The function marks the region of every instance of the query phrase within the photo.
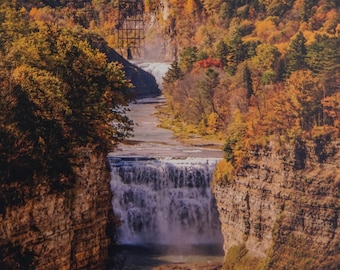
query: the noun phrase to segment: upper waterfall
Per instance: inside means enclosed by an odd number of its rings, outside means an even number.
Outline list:
[[[163,76],[165,75],[168,70],[170,66],[170,63],[164,62],[165,63],[153,62],[144,62],[142,63],[136,63],[137,66],[147,72],[148,72],[154,76],[157,84],[160,89],[162,89]]]

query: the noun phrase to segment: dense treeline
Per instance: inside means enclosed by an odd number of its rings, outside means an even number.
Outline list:
[[[37,1],[25,1],[25,7],[18,2],[9,1],[0,5],[0,169],[0,185],[21,182],[31,184],[41,176],[47,176],[53,188],[59,188],[73,183],[74,179],[73,167],[80,148],[90,145],[107,152],[116,143],[124,138],[131,130],[131,124],[124,112],[124,107],[131,98],[128,90],[131,85],[118,63],[108,61],[105,55],[95,48],[96,34],[80,26],[76,27],[65,23],[48,13],[38,16],[39,10],[32,5]],[[5,188],[1,188],[0,199],[2,204],[9,200]],[[55,6],[63,1],[53,1]]]
[[[248,153],[266,145],[270,142],[276,142],[279,150],[282,145],[307,139],[322,140],[331,140],[340,136],[340,55],[339,51],[340,39],[340,7],[338,1],[328,0],[312,1],[308,0],[274,1],[257,0],[247,1],[213,1],[209,0],[193,1],[174,1],[167,1],[169,9],[165,32],[178,48],[179,56],[164,78],[164,92],[168,101],[167,113],[175,118],[170,124],[190,134],[199,134],[205,136],[217,135],[221,138],[226,138],[225,149],[225,161],[218,170],[227,177],[245,161]]]
[[[264,146],[274,140],[281,144],[294,142],[300,139],[339,136],[339,106],[340,55],[338,51],[340,41],[339,2],[334,0],[293,0],[287,1],[247,0],[241,1],[227,0],[148,0],[144,2],[147,20],[155,20],[164,37],[171,42],[176,60],[164,78],[164,92],[168,101],[168,112],[174,120],[170,123],[178,129],[191,134],[215,137],[226,140],[225,150],[229,168],[238,168],[251,149]],[[125,102],[126,98],[106,89],[126,88],[128,84],[116,65],[107,63],[105,57],[93,48],[92,35],[100,35],[112,46],[116,45],[117,0],[67,1],[60,0],[28,1],[17,0],[4,3],[1,10],[1,67],[2,92],[1,105],[4,109],[2,113],[2,147],[1,162],[13,161],[17,164],[30,164],[27,160],[41,159],[36,166],[46,168],[50,167],[49,171],[59,171],[53,167],[70,168],[61,162],[54,162],[56,158],[66,161],[65,154],[77,144],[71,138],[77,137],[83,146],[90,141],[108,142],[107,125],[110,116],[125,124],[126,119],[118,112],[112,110],[111,116],[105,115],[104,110]],[[125,125],[119,134],[117,140],[123,137]],[[2,175],[10,175],[9,169],[2,170]],[[146,41],[153,36],[147,32]],[[14,165],[11,170],[15,172],[24,170],[16,170]],[[20,153],[20,158],[15,158],[16,153]],[[103,99],[112,102],[106,104]],[[31,175],[35,169],[29,169]]]

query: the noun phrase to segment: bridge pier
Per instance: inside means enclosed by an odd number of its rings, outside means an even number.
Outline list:
[[[144,45],[144,4],[143,0],[120,0],[118,5],[119,11],[118,20],[115,29],[117,32],[117,40],[118,42],[117,47],[126,51],[126,56],[129,60],[133,59],[133,52],[140,57],[141,56],[140,52],[143,51]]]

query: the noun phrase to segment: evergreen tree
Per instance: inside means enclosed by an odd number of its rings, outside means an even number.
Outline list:
[[[308,21],[312,14],[312,7],[317,4],[318,0],[304,0],[303,2],[302,9],[300,15],[300,20],[305,22],[309,22]]]
[[[302,32],[299,31],[295,38],[292,40],[289,46],[289,49],[285,58],[286,72],[286,77],[289,77],[290,74],[295,71],[302,69],[306,67],[306,53],[307,55],[306,47],[305,42],[306,44],[306,40],[302,33]]]
[[[340,80],[340,53],[338,49],[340,45],[340,38],[336,37],[329,37],[325,35],[323,36],[317,36],[315,41],[308,47],[306,61],[309,67],[313,72],[319,76],[324,85],[325,93],[325,97],[339,90]]]
[[[174,62],[173,62],[165,75],[163,79],[164,83],[171,83],[176,81],[182,78],[183,78],[184,75],[182,71],[179,66],[178,62],[176,61]]]
[[[246,65],[243,72],[243,77],[244,83],[246,87],[247,91],[247,97],[249,100],[254,91],[253,89],[252,82],[251,74],[250,70],[247,65]]]
[[[220,41],[217,45],[216,50],[216,57],[220,59],[221,59],[222,65],[225,66],[226,66],[227,62],[228,48],[224,41]]]
[[[241,35],[240,34],[238,30],[236,28],[230,35],[227,43],[228,47],[227,66],[228,72],[232,75],[234,75],[236,71],[238,64],[242,62],[242,61],[246,59],[247,53],[245,50]]]
[[[187,47],[183,50],[181,54],[180,53],[179,65],[184,72],[185,73],[186,73],[190,72],[193,67],[193,64],[197,61],[198,55],[198,50],[196,46],[192,46],[194,47]]]

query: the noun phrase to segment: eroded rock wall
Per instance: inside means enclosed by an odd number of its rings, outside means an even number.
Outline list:
[[[7,207],[5,212],[0,217],[0,247],[2,254],[1,269],[27,269],[31,263],[35,261],[35,269],[104,269],[104,265],[108,255],[109,238],[107,234],[108,215],[111,209],[109,185],[110,177],[105,156],[94,152],[88,149],[83,149],[78,161],[79,165],[76,170],[77,174],[76,184],[73,188],[58,192],[51,192],[42,178],[41,185],[31,187],[31,194],[34,194],[30,199],[26,199],[23,205]],[[23,188],[18,184],[17,189]]]
[[[216,197],[224,239],[224,247],[226,254],[232,246],[245,244],[250,254],[256,257],[267,258],[267,268],[277,269],[293,266],[300,257],[300,266],[314,265],[309,269],[332,269],[340,266],[340,150],[340,140],[334,143],[321,145],[313,142],[301,144],[281,152],[271,147],[265,150],[254,152],[247,163],[228,184],[220,182],[213,187],[213,191]]]

